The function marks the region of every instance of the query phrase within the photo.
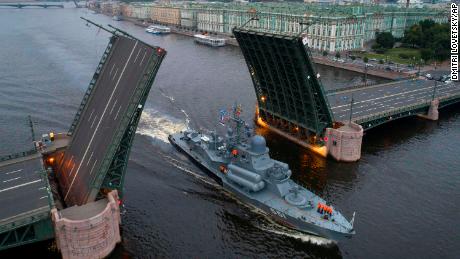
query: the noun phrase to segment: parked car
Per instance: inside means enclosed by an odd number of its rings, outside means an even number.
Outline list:
[[[431,80],[433,80],[433,76],[432,75],[428,73],[428,74],[425,75],[426,79]]]

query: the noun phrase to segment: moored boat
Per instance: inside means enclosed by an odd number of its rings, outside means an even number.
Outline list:
[[[226,46],[226,40],[222,38],[213,37],[208,35],[199,34],[195,34],[197,35],[194,35],[195,42],[202,44],[208,45],[214,47]]]
[[[145,29],[146,32],[154,34],[167,34],[171,32],[170,28],[165,26],[159,25],[151,25]]]

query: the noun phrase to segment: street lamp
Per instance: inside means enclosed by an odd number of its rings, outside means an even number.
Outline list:
[[[433,88],[432,101],[435,99],[436,90],[437,84],[437,80],[434,80],[434,84],[435,83]]]
[[[350,105],[350,111],[349,122],[351,125],[353,112],[354,96],[353,93],[352,93]]]
[[[241,26],[239,27],[242,28],[248,24],[250,22],[254,20],[258,20],[257,21],[260,19],[256,16],[251,17],[247,22],[246,22]]]
[[[364,73],[365,71],[364,76],[364,86],[367,86],[367,79],[368,65],[366,62],[364,65]]]
[[[419,63],[418,72],[418,76],[420,76],[420,73],[421,65],[423,61],[423,59],[420,59]]]

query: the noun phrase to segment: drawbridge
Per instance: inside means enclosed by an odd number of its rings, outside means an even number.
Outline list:
[[[130,150],[138,123],[153,82],[166,53],[164,49],[150,45],[112,26],[113,31],[102,28],[111,34],[110,39],[72,123],[68,133],[50,135],[34,142],[35,148],[27,151],[0,157],[0,250],[48,239],[54,238],[62,240],[57,244],[66,253],[70,251],[66,246],[70,241],[65,238],[73,237],[75,246],[71,252],[84,254],[96,251],[110,252],[112,250],[104,250],[108,243],[115,244],[117,235],[116,213],[119,208],[105,209],[114,204],[111,191],[116,189],[121,196],[123,192],[123,184]],[[104,240],[105,233],[101,229],[107,232],[108,226],[113,227],[111,242]],[[94,219],[87,211],[94,213],[105,213],[105,220]],[[64,224],[68,228],[74,222],[82,222],[66,234]],[[79,236],[94,235],[94,238],[79,241]],[[67,216],[80,221],[67,221],[60,216]],[[72,237],[78,226],[81,234]],[[71,209],[63,209],[62,202]],[[107,215],[114,215],[110,222]],[[54,224],[61,224],[58,230]],[[84,205],[81,207],[72,207],[75,205]]]
[[[98,195],[110,190],[116,189],[121,195],[123,191],[123,182],[131,146],[141,114],[155,76],[166,53],[164,49],[151,46],[130,36],[115,34],[110,40],[76,115],[68,134],[72,140],[60,159],[58,169],[59,181],[64,200],[67,205],[81,205],[95,200]]]
[[[234,29],[233,32],[239,44],[245,58],[254,86],[258,102],[259,115],[265,121],[270,121],[280,127],[295,130],[306,136],[322,134],[325,128],[332,126],[333,116],[321,82],[311,60],[312,59],[307,47],[302,43],[302,38],[286,35],[278,35],[242,29]]]
[[[419,78],[370,86],[350,87],[326,92],[321,83],[321,76],[316,72],[306,40],[299,36],[277,34],[234,27],[233,34],[238,42],[246,62],[253,84],[257,98],[256,123],[261,126],[266,127],[298,144],[307,148],[324,157],[330,155],[339,161],[356,161],[360,159],[363,132],[391,121],[411,116],[418,116],[431,120],[438,120],[438,109],[460,102],[460,83],[451,81],[441,82]]]
[[[361,125],[364,130],[370,129],[396,119],[428,113],[433,100],[439,101],[439,108],[460,102],[460,85],[456,82],[443,83],[432,80],[414,79],[370,86],[354,87],[326,92],[321,83],[321,76],[316,72],[308,46],[304,44],[301,36],[282,35],[239,28],[234,28],[233,32],[238,42],[247,64],[248,69],[251,76],[258,102],[259,118],[271,125],[285,132],[314,144],[323,137],[326,128],[353,122]]]

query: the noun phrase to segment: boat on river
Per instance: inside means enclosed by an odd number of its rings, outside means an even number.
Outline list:
[[[169,141],[221,184],[224,188],[233,193],[243,201],[262,210],[282,224],[299,231],[337,241],[355,234],[353,226],[355,214],[350,222],[328,202],[306,188],[299,185],[290,178],[292,173],[287,164],[271,158],[264,137],[252,134],[245,122],[239,116],[242,109],[234,107],[231,116],[221,115],[221,120],[234,125],[227,129],[226,135],[222,137],[213,132],[209,134],[189,129],[170,135]]]

